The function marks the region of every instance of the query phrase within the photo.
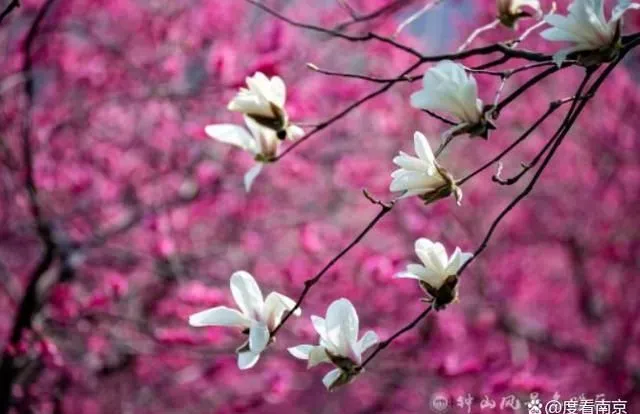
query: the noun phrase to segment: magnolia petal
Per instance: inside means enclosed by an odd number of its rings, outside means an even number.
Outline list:
[[[304,360],[308,360],[311,352],[314,348],[317,348],[315,346],[306,344],[302,344],[294,347],[291,347],[287,349],[290,354],[296,358]]]
[[[260,289],[252,275],[245,271],[236,271],[231,277],[230,282],[232,295],[238,306],[247,317],[256,321],[261,316],[263,305],[263,298]]]
[[[238,352],[238,357],[237,362],[239,369],[244,370],[252,368],[258,361],[261,353],[256,353],[249,351]]]
[[[427,139],[421,132],[417,131],[414,134],[414,146],[416,153],[420,159],[426,161],[430,165],[432,169],[435,162],[435,158]],[[433,174],[432,172],[429,174]]]
[[[270,333],[268,328],[266,324],[261,322],[253,322],[250,328],[249,337],[249,347],[252,352],[259,353],[263,351],[266,347],[269,341],[270,337]]]
[[[310,351],[308,361],[308,368],[311,368],[321,363],[327,362],[331,362],[324,347],[320,346],[316,346]]]
[[[553,62],[559,67],[561,67],[568,55],[574,52],[583,50],[583,48],[581,47],[572,47],[564,49],[563,49],[557,52],[553,55]]]
[[[447,275],[457,274],[459,270],[467,261],[473,257],[473,253],[468,253],[462,252],[460,248],[456,246],[456,248],[452,256],[451,256],[449,264],[447,268]]]
[[[270,327],[273,328],[279,323],[284,312],[293,309],[297,303],[290,298],[277,292],[272,292],[266,297],[263,311],[265,319],[268,321]],[[298,307],[294,312],[294,316],[301,316],[301,309]]]
[[[326,388],[329,390],[331,389],[333,384],[340,378],[341,374],[342,373],[340,369],[334,369],[328,373],[323,377],[322,381]]]
[[[242,149],[253,153],[256,148],[256,143],[251,134],[244,128],[240,126],[232,124],[213,124],[205,127],[205,133],[210,137],[218,141],[236,146]]]
[[[357,344],[358,352],[361,354],[371,347],[379,342],[379,337],[375,332],[370,330],[366,332],[358,342]]]
[[[330,341],[337,346],[340,351],[342,356],[347,356],[350,349],[350,345],[354,345],[357,341],[359,322],[357,313],[352,303],[347,298],[342,298],[333,302],[328,308],[326,318],[327,331]]]
[[[422,280],[427,281],[437,279],[441,279],[442,275],[433,269],[428,267],[422,266],[415,264],[409,264],[407,267],[407,271],[416,275]]]
[[[400,154],[393,158],[392,162],[401,168],[401,169],[419,172],[423,172],[432,175],[435,171],[435,167],[431,164],[427,162],[416,157],[410,156],[400,151]],[[395,170],[398,171],[403,171],[401,170]],[[393,178],[393,172],[392,175]]]
[[[312,314],[311,318],[312,324],[317,333],[321,336],[320,337],[326,340],[327,338],[327,332],[326,323],[325,319],[322,318]]]
[[[189,317],[189,325],[196,327],[211,326],[231,326],[248,327],[251,323],[243,314],[236,310],[224,306],[220,306],[196,313]]]
[[[257,162],[251,169],[245,173],[244,180],[245,191],[248,193],[252,187],[253,183],[262,170],[263,168],[263,163]]]
[[[457,246],[453,253],[449,259],[449,262],[445,270],[446,275],[456,274],[458,270],[461,265],[461,249]]]
[[[627,10],[640,10],[640,4],[636,3],[633,3],[628,0],[620,0],[613,10],[612,13],[611,22],[615,22],[619,20]]]
[[[433,109],[437,110],[440,109],[433,95],[425,90],[420,90],[410,95],[410,104],[413,108],[420,109]]]
[[[281,108],[284,107],[286,99],[286,86],[282,79],[278,76],[272,77],[270,82],[271,96],[272,102]]]
[[[420,280],[422,279],[423,275],[414,273],[415,272],[411,272],[405,271],[407,272],[399,272],[394,275],[395,278],[406,278]]]
[[[305,133],[304,129],[296,125],[290,125],[287,129],[287,136],[289,140],[296,140],[300,138],[305,135]]]

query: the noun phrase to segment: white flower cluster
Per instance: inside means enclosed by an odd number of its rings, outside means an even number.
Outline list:
[[[244,177],[247,191],[265,163],[275,159],[281,141],[286,138],[293,140],[304,135],[302,129],[290,123],[285,107],[286,91],[284,82],[277,76],[270,79],[260,72],[246,79],[247,88],[242,88],[229,104],[227,109],[242,113],[247,128],[231,124],[216,124],[205,127],[206,133],[216,140],[237,146],[252,154],[257,163]],[[261,354],[274,340],[284,318],[301,315],[300,303],[274,291],[264,299],[255,279],[244,270],[231,275],[231,292],[239,310],[220,306],[194,314],[188,320],[192,326],[230,326],[240,328],[249,338],[237,349],[239,369],[248,369],[256,364]],[[288,348],[289,353],[299,359],[307,360],[309,369],[321,363],[331,363],[334,367],[322,380],[329,391],[350,382],[363,370],[363,354],[380,341],[374,331],[368,331],[359,338],[359,320],[355,308],[348,299],[342,298],[333,302],[327,309],[325,318],[311,315],[311,321],[319,337],[318,345],[304,344]],[[558,51],[553,59],[560,67],[569,54],[575,53],[579,62],[586,66],[612,60],[619,51],[621,35],[621,18],[627,10],[640,8],[638,4],[620,0],[607,21],[602,0],[574,0],[569,7],[567,17],[549,13],[543,21],[552,26],[540,34],[547,40],[572,43],[570,47]],[[489,118],[490,110],[479,97],[476,79],[461,65],[445,59],[426,71],[422,80],[422,88],[410,96],[411,107],[423,110],[449,113],[458,122],[444,136],[464,134],[486,138],[493,125]],[[391,175],[390,191],[402,193],[399,198],[417,196],[427,203],[453,195],[459,205],[462,199],[462,192],[452,174],[439,163],[426,138],[421,132],[414,132],[414,155],[401,152],[392,161],[398,168]],[[415,279],[428,296],[425,300],[438,312],[457,300],[459,274],[473,256],[457,247],[449,257],[443,244],[420,237],[415,243],[415,252],[421,263],[410,265],[395,277]],[[538,17],[541,13],[539,0],[497,0],[498,20],[507,26],[514,27],[518,19],[533,15],[526,9],[532,9]]]
[[[205,132],[212,138],[224,143],[236,146],[250,153],[258,163],[245,174],[244,181],[246,192],[250,191],[253,182],[261,171],[264,163],[270,162],[276,157],[280,141],[284,139],[295,140],[304,135],[304,131],[299,127],[290,123],[287,112],[284,107],[286,100],[286,87],[281,77],[275,76],[270,79],[260,71],[246,79],[247,88],[241,88],[237,95],[229,102],[227,110],[243,113],[247,128],[233,124],[213,124],[205,127]]]

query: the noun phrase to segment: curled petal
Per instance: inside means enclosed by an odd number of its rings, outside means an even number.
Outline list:
[[[325,349],[321,346],[316,346],[310,351],[309,356],[308,369],[324,362],[331,362],[327,354]]]
[[[249,338],[249,347],[251,351],[255,353],[259,353],[263,351],[266,347],[269,341],[270,337],[270,333],[268,327],[263,323],[254,321],[250,327]]]
[[[373,331],[367,331],[363,336],[358,342],[357,346],[360,354],[364,353],[368,349],[379,342],[379,338],[377,334]]]
[[[291,347],[287,349],[290,354],[296,358],[304,360],[308,360],[310,352],[315,348],[317,348],[315,346],[306,344],[302,344],[294,347]]]
[[[213,326],[229,326],[248,327],[250,324],[250,320],[237,310],[222,306],[195,313],[189,317],[189,324],[194,327]]]
[[[336,368],[328,373],[323,377],[323,383],[328,390],[331,390],[338,379],[340,378],[342,373],[341,370]]]
[[[245,174],[244,178],[244,182],[245,190],[248,194],[251,188],[253,183],[262,170],[263,168],[263,163],[258,162]]]
[[[205,127],[205,133],[210,137],[221,142],[233,145],[254,154],[257,152],[256,142],[251,134],[244,128],[240,126],[232,124],[213,124]]]
[[[238,353],[238,360],[237,358],[238,367],[242,370],[251,369],[258,361],[261,353],[255,353],[251,351],[244,351]]]
[[[339,349],[341,356],[348,356],[352,346],[356,344],[359,326],[358,316],[351,302],[344,297],[333,302],[328,308],[326,322],[328,336],[331,342]]]
[[[246,317],[256,320],[261,316],[263,305],[263,298],[260,289],[252,275],[245,271],[236,271],[231,277],[230,283],[231,287],[231,291],[235,301]]]

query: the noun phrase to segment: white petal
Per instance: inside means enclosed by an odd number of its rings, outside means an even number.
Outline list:
[[[326,318],[326,323],[328,336],[332,343],[336,345],[340,351],[342,356],[349,356],[350,348],[356,344],[357,340],[359,325],[358,316],[351,302],[344,297],[333,302],[328,308]]]
[[[244,176],[244,180],[245,192],[249,192],[253,184],[253,183],[262,170],[263,166],[263,163],[259,162],[258,161]]]
[[[341,370],[339,369],[335,369],[327,373],[323,378],[323,383],[327,389],[330,389],[334,382],[339,378],[341,374]]]
[[[473,254],[471,253],[462,252],[458,246],[454,252],[454,253],[450,259],[450,262],[447,268],[447,275],[451,275],[456,274],[461,267],[470,259],[473,257]]]
[[[189,317],[189,324],[194,327],[211,326],[232,326],[247,327],[250,325],[250,321],[242,314],[237,310],[222,306],[195,313]]]
[[[361,354],[363,353],[372,346],[378,343],[379,339],[377,335],[374,331],[367,331],[359,341],[357,345],[359,353]]]
[[[420,159],[426,161],[429,165],[433,165],[435,161],[434,155],[428,142],[427,138],[420,132],[416,131],[414,134],[414,146],[416,153]]]
[[[285,104],[286,98],[286,88],[285,84],[281,78],[277,76],[271,77],[270,85],[272,100],[273,103],[282,108]]]
[[[421,280],[423,276],[417,274],[412,272],[399,272],[394,275],[395,278],[408,278],[412,279]]]
[[[258,361],[261,353],[256,353],[249,351],[245,351],[238,353],[238,361],[237,359],[238,367],[242,370],[251,369]]]
[[[270,328],[274,328],[279,323],[284,312],[293,309],[296,303],[291,298],[276,292],[271,292],[265,299],[264,311],[263,311],[265,320],[268,322]],[[295,316],[301,316],[301,309],[298,307],[294,313]]]
[[[612,14],[611,21],[615,22],[621,18],[624,13],[628,10],[640,10],[640,4],[636,3],[633,3],[628,0],[620,0],[614,9],[613,8]]]
[[[305,134],[304,130],[300,127],[296,125],[290,125],[287,129],[287,138],[290,140],[296,140],[301,137],[305,135]]]
[[[320,337],[326,340],[328,339],[327,334],[326,323],[325,319],[322,318],[312,314],[311,318],[312,324],[317,333],[321,336]]]
[[[577,46],[578,47],[573,47],[562,49],[554,54],[553,57],[553,62],[559,67],[561,67],[563,63],[566,59],[568,55],[574,52],[580,51],[585,49],[583,47]]]
[[[213,124],[205,127],[205,133],[212,138],[224,143],[230,144],[251,152],[253,153],[256,148],[256,144],[251,134],[245,129],[237,125],[231,124]]]
[[[268,328],[266,324],[261,322],[256,322],[254,321],[250,327],[249,338],[249,347],[252,352],[259,353],[263,351],[266,347],[269,341],[270,337],[270,333]]]
[[[316,346],[310,351],[309,356],[308,368],[311,368],[321,363],[330,362],[329,358],[324,347],[320,346]]]
[[[309,359],[309,355],[311,351],[315,348],[315,346],[306,344],[302,344],[294,347],[291,347],[287,349],[290,354],[296,358],[300,359],[305,360]]]
[[[252,275],[245,271],[236,271],[231,277],[230,282],[232,295],[238,306],[247,317],[254,320],[258,320],[262,316],[263,298],[260,289]]]
[[[406,154],[401,151],[399,155],[393,158],[393,163],[405,170],[409,170],[431,174],[435,173],[435,168],[431,162],[431,164],[427,162],[416,157],[410,156]]]

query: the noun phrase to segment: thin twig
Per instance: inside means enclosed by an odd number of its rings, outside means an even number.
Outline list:
[[[431,312],[432,306],[430,305],[423,311],[413,320],[408,324],[403,327],[394,333],[394,334],[384,341],[379,343],[374,350],[362,363],[359,367],[360,370],[365,369],[363,368],[384,349],[390,345],[393,341],[405,333],[412,329],[423,319]]]
[[[39,11],[30,27],[23,45],[24,57],[23,72],[25,81],[24,86],[27,99],[27,108],[22,127],[22,149],[25,166],[25,183],[29,197],[29,201],[31,213],[36,223],[38,234],[44,246],[44,250],[38,264],[29,277],[29,282],[15,315],[12,329],[0,362],[0,414],[7,414],[12,406],[11,400],[12,388],[20,369],[16,364],[15,357],[10,351],[10,347],[18,343],[21,339],[25,330],[31,327],[33,317],[40,307],[38,292],[38,286],[42,277],[50,268],[56,257],[56,247],[50,225],[44,217],[40,203],[34,171],[34,157],[31,145],[31,109],[33,105],[34,93],[33,77],[31,76],[33,64],[31,54],[32,47],[45,16],[55,0],[48,0]]]
[[[622,58],[625,53],[621,53],[617,60],[610,64],[594,83],[586,95],[586,99],[576,100],[572,101],[572,107],[558,130],[560,132],[542,163],[526,187],[505,207],[491,224],[487,233],[471,259],[464,263],[457,273],[461,275],[464,271],[486,248],[490,239],[503,218],[529,194],[539,179],[556,152],[565,137],[586,105],[609,74]],[[587,72],[577,91],[576,96],[580,96],[583,89],[593,73],[593,69],[587,69]]]
[[[400,24],[392,36],[392,38],[396,38],[404,28],[408,26],[427,12],[443,1],[441,0],[431,0],[422,7],[422,8],[410,16]]]
[[[384,5],[369,13],[364,15],[360,15],[344,0],[338,0],[349,13],[351,15],[351,19],[335,26],[334,31],[342,31],[355,24],[362,23],[376,19],[382,16],[397,12],[399,10],[410,5],[415,0],[396,0]]]
[[[509,153],[522,142],[527,139],[530,134],[534,131],[554,112],[563,105],[576,99],[575,97],[568,97],[551,103],[546,111],[521,135],[511,144],[492,159],[463,178],[457,181],[456,185],[460,186],[496,163]]]
[[[470,35],[456,51],[460,52],[467,48],[473,41],[478,36],[484,32],[492,29],[496,27],[500,24],[500,21],[497,19],[490,23],[477,29],[473,31]]]
[[[20,7],[20,1],[18,0],[12,0],[0,14],[0,22],[1,24],[4,19],[4,18],[10,14],[13,10],[19,7]]]
[[[326,272],[364,238],[369,231],[386,215],[390,212],[395,204],[395,199],[388,203],[384,203],[373,198],[366,190],[364,193],[368,200],[380,207],[380,210],[377,214],[357,236],[344,248],[335,256],[313,277],[304,281],[304,288],[297,300],[294,307],[284,316],[282,320],[274,329],[270,334],[273,338],[280,329],[297,309],[299,309],[306,296],[312,287],[317,284]]]

